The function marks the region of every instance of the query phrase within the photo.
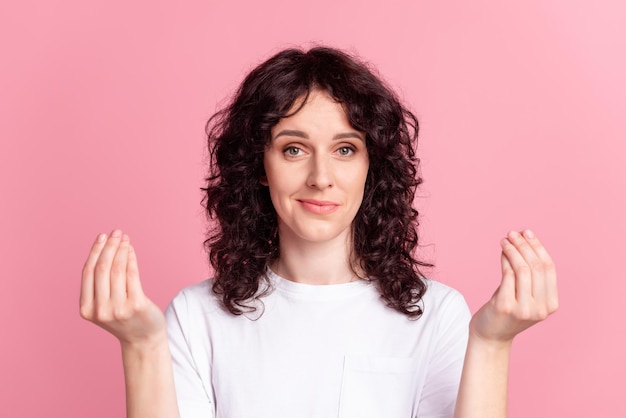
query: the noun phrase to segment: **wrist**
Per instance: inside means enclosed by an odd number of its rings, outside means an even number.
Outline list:
[[[120,341],[120,344],[123,354],[137,355],[148,354],[161,351],[165,348],[169,349],[169,343],[167,335],[167,332],[164,331],[150,337],[132,341]]]
[[[468,345],[472,344],[471,345],[482,349],[486,351],[495,352],[509,352],[513,343],[513,339],[502,339],[488,338],[481,335],[477,333],[470,329]]]

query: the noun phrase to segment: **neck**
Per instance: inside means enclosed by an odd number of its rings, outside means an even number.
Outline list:
[[[280,258],[273,263],[271,267],[276,274],[291,281],[308,284],[323,285],[345,283],[359,279],[352,266],[351,259],[351,245],[350,234],[346,232],[330,241],[321,242],[314,242],[304,241],[286,234],[280,234]]]

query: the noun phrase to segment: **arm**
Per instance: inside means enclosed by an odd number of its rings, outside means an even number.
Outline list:
[[[144,295],[140,282],[136,256],[128,237],[119,230],[116,230],[108,237],[102,233],[93,245],[83,269],[81,286],[80,307],[81,316],[110,332],[119,340],[121,345],[126,387],[127,411],[127,418],[147,417],[152,418],[179,418],[176,400],[171,361],[164,316],[160,309]]]
[[[469,338],[455,412],[455,418],[499,418],[507,416],[507,389],[510,349],[515,336],[529,327],[544,319],[558,308],[558,301],[555,269],[551,258],[540,242],[531,231],[527,230],[522,234],[513,231],[501,242],[502,248],[501,262],[502,268],[502,282],[492,297],[473,317],[470,323]]]

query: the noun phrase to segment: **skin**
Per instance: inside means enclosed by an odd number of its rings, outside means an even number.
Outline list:
[[[363,135],[350,126],[341,107],[324,93],[314,92],[300,112],[279,122],[272,131],[272,141],[264,156],[266,177],[259,180],[268,187],[279,218],[280,250],[281,258],[271,267],[280,275],[290,280],[312,284],[340,283],[356,279],[352,270],[350,226],[361,203],[369,163]],[[120,341],[125,373],[128,417],[179,417],[164,315],[142,292],[136,255],[127,236],[117,229],[108,236],[100,234],[93,245],[83,269],[80,302],[81,316],[110,332]],[[545,318],[558,308],[556,273],[552,259],[532,230],[512,231],[501,242],[501,283],[491,298],[472,317],[467,348],[455,413],[456,418],[475,418],[506,417],[508,368],[511,345],[516,335]],[[332,201],[331,208],[315,207],[324,205]]]
[[[501,242],[501,261],[502,279],[499,286],[489,301],[474,314],[470,323],[470,331],[454,418],[480,417],[484,418],[507,417],[507,392],[510,351],[514,337],[531,326],[545,319],[558,309],[558,297],[555,265],[547,251],[532,231],[527,229],[521,233],[512,230]]]
[[[140,281],[136,254],[130,243],[130,238],[119,230],[114,230],[108,237],[104,234],[99,235],[93,245],[83,268],[80,299],[80,313],[83,318],[92,322],[114,335],[120,342],[125,374],[127,418],[149,417],[179,417],[174,385],[171,359],[167,337],[165,317],[159,308],[144,295]]]
[[[293,281],[314,284],[329,284],[346,282],[355,279],[350,260],[351,248],[351,225],[362,203],[369,164],[369,159],[365,143],[365,134],[352,128],[340,104],[334,101],[325,92],[313,91],[302,109],[290,117],[282,119],[271,131],[272,139],[264,155],[265,178],[261,179],[261,183],[269,187],[270,195],[278,216],[281,258],[271,267],[276,273]],[[294,104],[295,110],[300,106],[299,102]]]

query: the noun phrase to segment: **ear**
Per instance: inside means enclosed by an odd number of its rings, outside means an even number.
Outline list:
[[[266,176],[262,176],[259,181],[260,184],[264,186],[269,186],[269,184],[267,180],[267,178]]]

